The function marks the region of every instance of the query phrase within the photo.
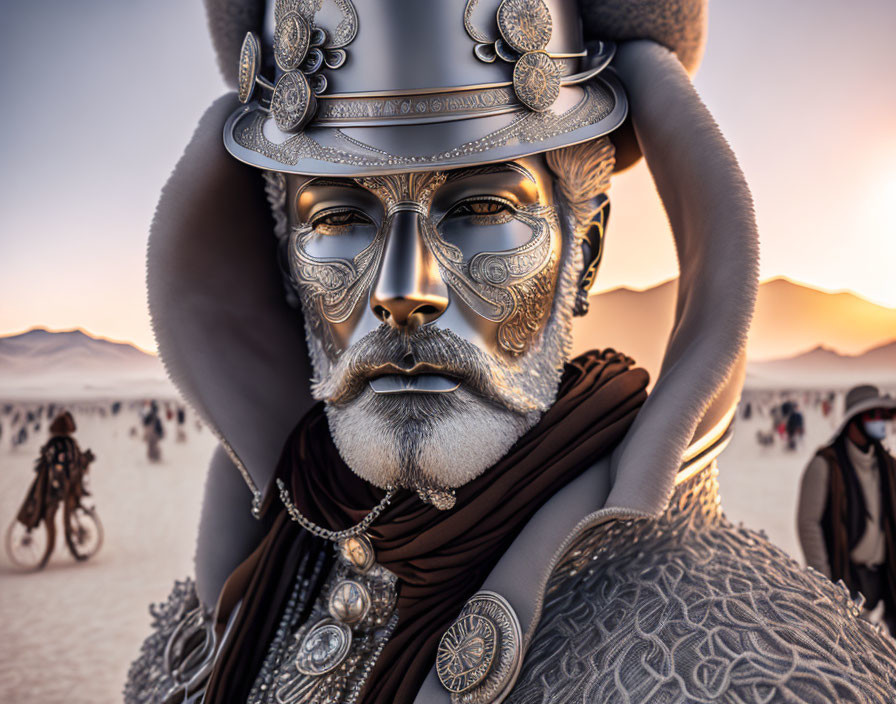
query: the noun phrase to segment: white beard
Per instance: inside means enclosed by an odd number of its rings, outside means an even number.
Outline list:
[[[449,394],[388,396],[378,395],[368,388],[358,398],[343,406],[326,405],[332,437],[343,459],[360,477],[380,487],[396,486],[437,491],[464,485],[501,459],[513,443],[538,421],[540,414],[534,412],[521,414],[489,402],[462,387]]]
[[[312,385],[312,395],[325,402],[332,438],[344,461],[360,477],[377,486],[439,491],[459,487],[473,480],[507,454],[516,441],[539,421],[542,415],[554,403],[564,364],[570,357],[572,345],[572,313],[583,263],[582,248],[574,236],[572,218],[568,216],[564,224],[563,249],[552,309],[544,328],[521,356],[514,358],[497,357],[469,345],[467,356],[475,359],[479,368],[486,369],[491,383],[485,393],[480,388],[477,393],[463,384],[456,391],[445,394],[376,395],[368,386],[347,400],[339,399],[341,383],[351,365],[352,347],[335,360],[328,358],[308,318],[317,313],[305,310],[306,332],[316,380]]]

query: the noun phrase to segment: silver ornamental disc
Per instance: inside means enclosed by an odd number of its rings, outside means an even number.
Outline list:
[[[345,625],[329,619],[325,619],[312,626],[303,637],[295,661],[296,668],[300,673],[311,676],[323,675],[339,666],[348,654],[351,645],[352,637],[350,629]]]
[[[284,132],[294,132],[300,130],[310,119],[316,109],[316,100],[304,75],[300,72],[283,73],[277,82],[271,101],[270,111],[274,118],[278,127]]]
[[[254,33],[248,32],[245,37],[241,49],[238,68],[238,98],[241,103],[248,103],[254,90],[261,62],[261,53],[260,42]]]
[[[351,536],[341,541],[338,546],[339,551],[339,555],[343,562],[361,574],[366,573],[374,565],[375,559],[375,555],[374,550],[369,538],[361,532],[357,535]]]
[[[513,49],[522,54],[528,52],[543,50],[547,45],[552,35],[552,20],[549,9],[542,0],[503,0],[498,9],[497,16],[498,27],[502,37]]]
[[[558,65],[543,51],[536,51],[525,54],[516,62],[513,73],[513,84],[514,90],[519,100],[533,111],[540,112],[544,111],[551,107],[558,97],[561,83],[561,71]]]
[[[287,72],[298,69],[307,55],[311,40],[311,29],[307,21],[296,11],[286,13],[277,23],[274,34],[274,55],[277,65],[282,71]]]
[[[442,685],[449,691],[452,704],[486,704],[494,701],[507,691],[517,677],[522,661],[522,634],[518,618],[509,602],[497,593],[484,590],[474,595],[464,606],[458,618],[441,639],[437,652],[436,663],[437,674]]]
[[[497,635],[495,627],[489,619],[475,614],[467,614],[456,621],[441,638],[437,652],[436,666],[439,679],[448,691],[454,693],[461,693],[481,683],[488,673],[495,659]]]
[[[363,584],[351,579],[346,579],[339,582],[333,589],[329,599],[328,608],[331,615],[343,623],[348,624],[354,624],[363,620],[369,611],[371,604],[371,599],[369,591]]]

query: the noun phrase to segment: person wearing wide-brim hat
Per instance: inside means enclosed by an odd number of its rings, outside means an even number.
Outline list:
[[[734,156],[689,79],[702,55],[706,26],[705,0],[207,0],[213,37],[226,78],[237,91],[210,107],[162,195],[149,241],[148,297],[160,355],[181,391],[222,442],[210,467],[196,553],[196,582],[179,583],[165,606],[154,611],[155,630],[130,672],[124,699],[274,704],[633,701],[819,701],[840,690],[883,702],[896,684],[896,644],[884,640],[829,581],[806,572],[755,533],[730,525],[720,509],[714,463],[727,442],[744,373],[743,353],[758,286],[758,239],[749,191]],[[572,355],[572,317],[585,314],[605,235],[611,176],[644,156],[669,214],[681,266],[675,322],[655,386],[597,330],[578,358]]]
[[[884,604],[886,622],[893,633],[896,628],[896,462],[883,445],[888,423],[896,414],[896,398],[882,394],[874,385],[860,385],[849,390],[845,398],[845,413],[830,442],[816,452],[803,474],[797,516],[799,538],[807,563],[833,580],[843,580],[853,595],[864,594],[866,610],[872,609],[882,600]]]

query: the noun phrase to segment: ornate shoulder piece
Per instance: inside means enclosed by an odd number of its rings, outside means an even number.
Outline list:
[[[201,682],[207,675],[213,663],[217,644],[212,625],[211,612],[200,604],[192,578],[176,582],[167,601],[150,606],[153,633],[144,641],[139,657],[131,664],[123,693],[125,704],[154,704],[168,700],[180,690],[186,695],[194,688],[194,683]]]
[[[508,702],[581,700],[584,691],[588,701],[661,701],[670,703],[735,701],[750,704],[769,702],[890,702],[896,683],[896,642],[861,617],[861,600],[853,601],[842,584],[836,586],[813,570],[805,570],[760,534],[729,524],[718,503],[715,469],[710,467],[679,486],[663,517],[618,521],[599,526],[573,548],[552,577],[541,620],[529,646],[518,682]]]

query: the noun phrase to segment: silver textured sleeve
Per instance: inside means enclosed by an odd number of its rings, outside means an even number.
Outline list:
[[[808,465],[801,480],[799,500],[797,508],[797,532],[807,564],[830,578],[831,571],[821,524],[821,520],[827,503],[829,470],[826,460],[817,455]]]

